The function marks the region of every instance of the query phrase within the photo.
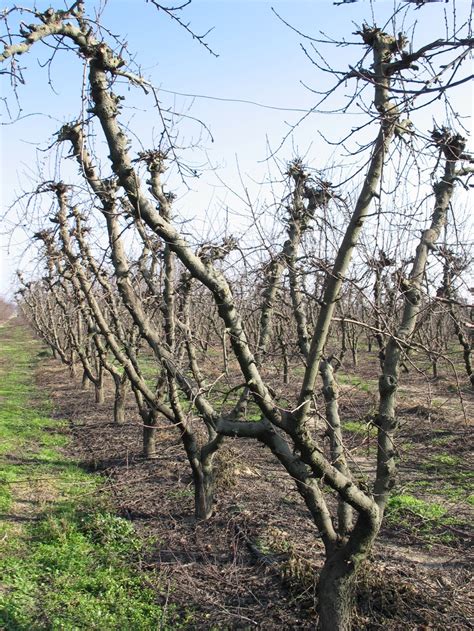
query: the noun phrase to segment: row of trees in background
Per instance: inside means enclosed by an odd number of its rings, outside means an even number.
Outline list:
[[[4,299],[0,297],[0,324],[8,320],[14,316],[15,312],[15,308],[13,304]]]
[[[34,191],[39,204],[49,209],[33,237],[40,245],[42,269],[39,279],[21,277],[20,304],[30,323],[74,374],[80,367],[84,384],[93,383],[98,403],[103,400],[104,389],[113,384],[115,394],[114,421],[124,423],[126,401],[133,396],[143,423],[143,453],[148,458],[160,457],[159,428],[165,422],[174,427],[188,459],[195,490],[195,517],[207,520],[214,512],[214,457],[228,437],[257,440],[269,450],[293,480],[324,545],[326,560],[319,578],[319,623],[322,630],[349,629],[354,581],[377,536],[396,473],[396,397],[403,371],[412,370],[416,362],[428,360],[435,376],[445,356],[462,382],[452,351],[460,347],[467,376],[473,381],[467,305],[457,290],[468,261],[448,240],[454,189],[473,173],[463,136],[445,127],[417,135],[409,118],[418,98],[433,89],[437,97],[462,81],[459,74],[473,39],[442,39],[410,51],[404,35],[395,36],[365,24],[358,34],[372,60],[366,68],[366,57],[343,78],[357,83],[357,93],[368,86],[372,94],[365,107],[374,138],[367,146],[362,179],[349,192],[319,176],[296,158],[286,166],[280,203],[272,211],[279,238],[270,240],[260,231],[256,246],[227,234],[206,242],[193,242],[175,220],[176,197],[165,185],[167,171],[179,158],[165,126],[159,147],[137,151],[123,122],[119,78],[146,88],[145,79],[128,71],[125,58],[101,39],[79,0],[69,10],[34,12],[34,24],[22,25],[17,41],[7,43],[0,62],[14,61],[39,42],[59,42],[85,61],[89,118],[64,124],[55,142],[66,145],[78,166],[78,180],[41,182]],[[370,421],[377,431],[377,446],[369,485],[357,483],[357,465],[346,448],[338,399],[337,370],[350,361],[357,370],[360,349],[367,344],[379,369],[379,390]],[[386,192],[390,178],[402,185],[391,160],[396,152],[412,154],[415,141],[421,146],[433,173],[429,220],[401,214],[412,236],[402,248],[362,248],[364,230],[373,229],[373,217],[389,216],[397,198]],[[94,150],[91,138],[100,132],[107,145],[107,157]],[[442,70],[434,70],[433,61],[446,52]],[[408,197],[422,184],[416,181],[405,188]]]

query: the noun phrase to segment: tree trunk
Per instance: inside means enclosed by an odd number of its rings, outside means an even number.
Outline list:
[[[228,363],[227,342],[226,330],[224,330],[222,336],[222,342],[223,364],[223,371],[227,376],[229,368]]]
[[[84,390],[88,390],[89,388],[90,382],[86,372],[84,369],[82,376],[81,388]]]
[[[354,591],[356,571],[354,564],[338,551],[326,561],[319,579],[318,597],[319,603],[318,609],[319,613],[318,631],[351,631],[351,619],[354,602]]]
[[[200,470],[193,471],[194,487],[195,493],[195,516],[197,520],[206,520],[210,518],[213,512],[214,490],[214,474],[211,462],[203,463],[199,469]]]
[[[156,418],[156,411],[150,410],[142,416],[144,424],[143,427],[143,454],[146,459],[153,459],[157,457],[156,450],[156,443],[155,428],[157,419]]]
[[[357,331],[355,324],[351,323],[347,323],[348,327],[348,336],[353,365],[356,369],[358,366],[358,346],[361,333]]]
[[[357,342],[356,342],[354,347],[351,348],[353,365],[356,369],[358,366],[358,355]]]
[[[105,403],[104,402],[105,398],[104,393],[104,388],[103,381],[102,377],[100,377],[95,385],[95,402],[99,404]]]
[[[377,511],[378,514],[366,515],[360,514],[346,542],[331,550],[327,548],[327,556],[320,575],[318,590],[319,631],[351,631],[351,619],[355,603],[355,592],[357,573],[367,559],[379,530],[382,517],[381,513]]]
[[[282,352],[283,360],[283,380],[285,385],[289,385],[289,361],[287,349],[287,345],[282,338],[282,336],[279,336],[279,344]]]
[[[114,423],[119,426],[125,422],[125,409],[127,389],[127,380],[121,379],[117,377],[114,377],[115,385],[114,415]]]

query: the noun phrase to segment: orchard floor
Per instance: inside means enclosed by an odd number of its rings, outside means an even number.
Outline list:
[[[162,606],[168,601],[177,605],[184,629],[311,629],[316,624],[314,571],[322,562],[322,545],[290,478],[266,450],[252,442],[229,440],[222,452],[219,467],[215,516],[203,524],[193,520],[193,495],[189,469],[176,432],[164,424],[159,428],[158,459],[146,462],[141,456],[139,420],[134,407],[127,409],[127,422],[119,427],[112,425],[112,398],[97,406],[92,391],[84,391],[61,364],[50,359],[43,361],[37,375],[38,384],[52,400],[57,418],[68,419],[71,442],[66,450],[86,468],[105,477],[118,514],[129,519],[148,544],[142,568],[157,573]],[[461,403],[450,378],[431,380],[416,371],[404,379],[399,405],[401,421],[399,478],[384,528],[359,583],[354,629],[415,630],[461,630],[474,628],[472,557],[473,478],[470,447],[474,406],[473,393],[463,385]],[[362,371],[364,383],[345,378],[341,403],[343,417],[364,417],[368,389],[377,375]],[[375,445],[371,430],[354,422],[347,424],[349,442],[362,478]]]

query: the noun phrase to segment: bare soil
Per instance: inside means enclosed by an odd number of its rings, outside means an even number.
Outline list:
[[[183,626],[190,629],[313,629],[317,620],[314,571],[322,564],[322,548],[316,530],[291,480],[268,451],[251,441],[228,441],[220,456],[219,479],[215,515],[207,522],[196,523],[193,518],[193,495],[189,469],[176,431],[164,424],[159,430],[159,458],[148,462],[141,457],[141,425],[134,406],[128,409],[126,424],[117,428],[112,422],[112,397],[101,405],[95,404],[92,390],[84,392],[64,367],[51,359],[41,363],[37,383],[49,392],[58,418],[68,419],[72,439],[68,452],[88,469],[104,475],[118,514],[133,521],[137,529],[148,542],[149,553],[141,561],[143,569],[156,571],[159,587],[157,598],[162,605],[174,603],[183,616]],[[415,630],[461,630],[474,628],[474,610],[472,598],[471,508],[464,498],[446,496],[446,472],[433,454],[455,457],[456,472],[469,472],[474,401],[472,393],[464,387],[462,404],[448,379],[430,380],[416,372],[405,378],[400,400],[400,479],[396,492],[413,492],[417,497],[445,505],[456,519],[452,525],[432,526],[415,513],[399,524],[387,522],[359,582],[354,629]],[[353,385],[344,386],[340,402],[344,418],[361,418],[370,411],[370,397]],[[353,455],[363,474],[375,440],[369,433],[353,435]],[[377,377],[367,372],[368,379]]]

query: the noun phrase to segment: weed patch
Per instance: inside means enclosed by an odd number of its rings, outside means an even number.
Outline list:
[[[447,454],[437,454],[432,456],[431,456],[425,466],[429,469],[444,469],[457,466],[461,463],[460,458]]]
[[[367,380],[363,379],[358,376],[347,375],[338,373],[337,379],[338,383],[342,385],[351,386],[363,392],[368,393],[376,392],[379,383],[375,380]]]
[[[458,518],[452,516],[447,508],[438,503],[425,501],[409,494],[393,495],[388,502],[386,514],[387,524],[398,529],[404,530],[416,535],[427,543],[441,542],[449,545],[456,541],[456,536],[448,530],[450,526],[455,526],[461,523]]]
[[[348,432],[360,435],[366,436],[368,435],[373,437],[377,435],[377,428],[370,423],[363,422],[359,421],[348,421],[343,423],[343,429]]]

